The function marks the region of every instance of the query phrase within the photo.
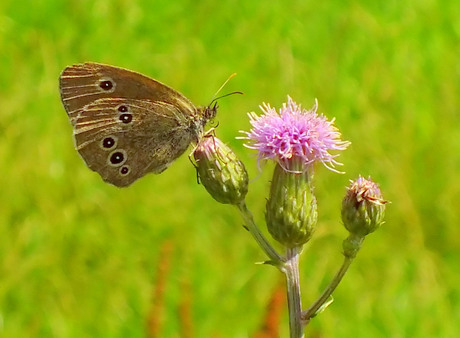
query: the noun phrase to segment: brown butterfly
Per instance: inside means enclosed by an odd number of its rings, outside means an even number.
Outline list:
[[[157,174],[163,171],[188,148],[191,143],[196,144],[202,136],[205,124],[216,115],[217,106],[197,107],[179,92],[157,81],[138,73],[117,67],[90,62],[66,67],[60,77],[60,89],[61,99],[74,129],[75,146],[89,168],[99,173],[104,181],[120,187],[127,186],[146,174],[151,172]]]

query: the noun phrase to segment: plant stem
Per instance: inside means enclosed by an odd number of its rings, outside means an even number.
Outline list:
[[[301,248],[291,248],[287,250],[287,260],[283,270],[286,276],[287,293],[289,316],[290,338],[300,338],[304,337],[304,331],[301,319],[302,309],[301,304],[299,274],[299,257]]]
[[[255,223],[252,214],[247,207],[245,201],[243,201],[237,205],[237,206],[244,220],[247,229],[251,234],[262,249],[270,259],[270,263],[280,268],[283,264],[285,260],[271,245],[266,238],[261,232]]]
[[[304,325],[308,325],[309,321],[315,316],[320,308],[325,304],[340,282],[347,271],[354,258],[355,257],[351,257],[345,256],[343,263],[331,282],[324,291],[323,293],[314,304],[310,306],[307,310],[302,312],[301,318],[304,324]]]

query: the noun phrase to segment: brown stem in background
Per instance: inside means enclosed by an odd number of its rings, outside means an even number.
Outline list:
[[[285,292],[284,282],[280,281],[276,286],[269,300],[263,324],[259,331],[254,334],[254,338],[276,338],[280,337],[279,329],[282,315],[285,308],[286,301]]]
[[[160,260],[157,267],[157,280],[153,288],[151,303],[150,309],[147,316],[146,323],[147,337],[152,338],[161,337],[161,333],[164,319],[163,314],[165,306],[164,301],[165,290],[171,265],[171,254],[174,248],[172,241],[165,241],[162,246],[160,252]]]
[[[180,333],[180,337],[185,338],[192,338],[194,335],[193,314],[192,311],[193,304],[192,295],[192,289],[190,281],[190,277],[188,273],[187,276],[184,276],[184,280],[181,284],[181,297],[179,307],[179,315]],[[190,260],[186,260],[187,264]],[[186,270],[190,271],[189,269]]]

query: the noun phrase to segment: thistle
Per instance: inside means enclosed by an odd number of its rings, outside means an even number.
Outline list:
[[[212,136],[202,137],[193,154],[196,163],[197,171],[201,182],[212,197],[217,201],[224,204],[231,204],[236,205],[245,199],[248,189],[248,175],[243,163],[239,161],[235,153],[217,137]]]
[[[378,185],[370,179],[366,179],[360,176],[356,181],[352,181],[349,187],[343,200],[341,213],[344,226],[350,232],[350,236],[343,242],[344,255],[354,257],[359,250],[364,237],[378,229],[384,222],[385,205],[389,202],[384,200]]]
[[[303,109],[288,96],[288,100],[278,112],[268,104],[264,104],[260,107],[263,113],[260,117],[253,112],[249,114],[252,127],[251,132],[245,132],[248,141],[247,148],[258,150],[258,162],[269,159],[277,163],[274,173],[269,198],[266,205],[266,219],[268,230],[273,237],[288,248],[300,246],[306,243],[310,238],[315,228],[317,219],[317,207],[312,184],[314,163],[322,162],[328,169],[335,171],[335,165],[341,165],[335,159],[339,154],[330,154],[330,150],[345,150],[350,143],[340,139],[341,135],[337,128],[325,116],[317,114],[317,104],[310,110]]]

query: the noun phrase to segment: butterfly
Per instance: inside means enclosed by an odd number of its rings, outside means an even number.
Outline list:
[[[61,99],[72,125],[76,149],[90,169],[99,173],[103,180],[119,187],[128,186],[148,173],[160,174],[188,148],[190,144],[197,144],[203,135],[205,124],[216,116],[217,104],[196,108],[193,103],[179,92],[155,80],[136,72],[121,68],[92,62],[87,62],[66,67],[61,74],[59,80]]]

